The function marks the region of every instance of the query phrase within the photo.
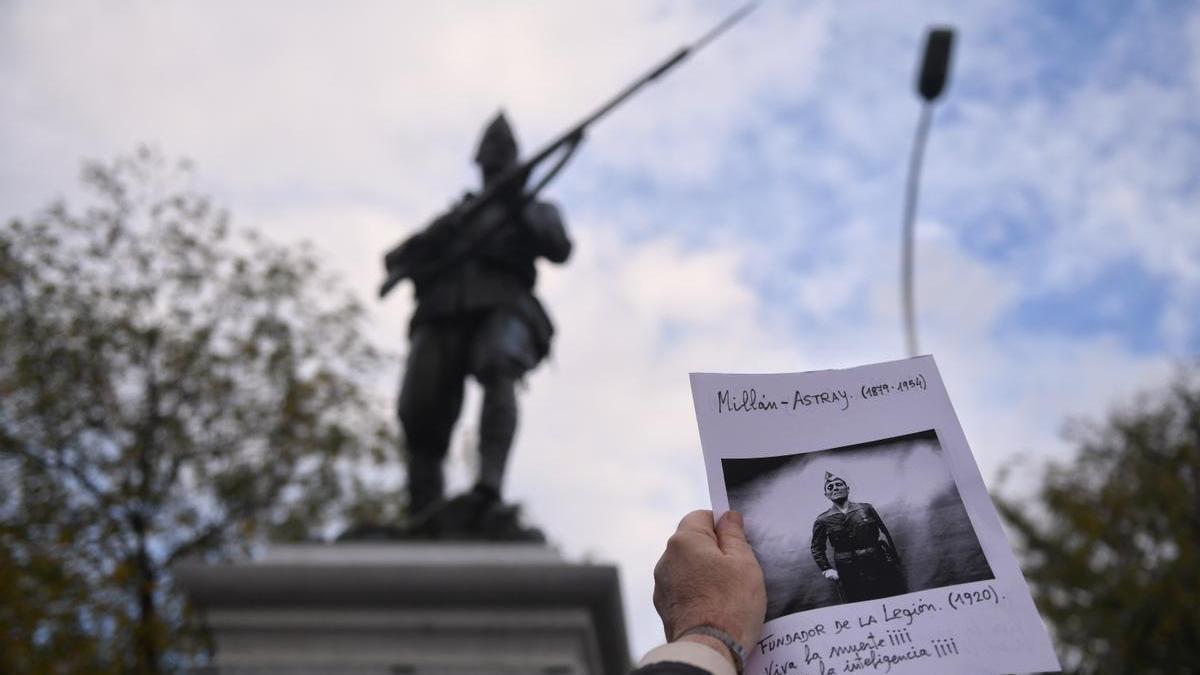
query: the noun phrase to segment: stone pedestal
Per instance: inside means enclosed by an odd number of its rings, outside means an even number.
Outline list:
[[[175,568],[176,581],[203,615],[216,642],[215,671],[221,675],[342,673],[392,675],[568,675],[625,673],[630,664],[617,572],[614,566],[567,563],[545,545],[427,543],[341,543],[274,547],[262,561],[212,566],[190,561]]]

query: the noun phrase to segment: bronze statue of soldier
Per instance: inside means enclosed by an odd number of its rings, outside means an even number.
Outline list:
[[[484,390],[478,433],[479,473],[470,497],[478,513],[499,504],[505,471],[518,420],[516,383],[548,355],[554,328],[548,315],[533,292],[537,275],[535,262],[539,257],[561,264],[569,257],[572,246],[557,208],[549,202],[528,198],[523,180],[512,181],[484,207],[465,216],[461,208],[476,197],[468,193],[460,203],[397,248],[392,262],[408,257],[441,259],[441,263],[413,276],[417,306],[410,323],[410,347],[397,410],[407,443],[409,514],[419,520],[444,501],[443,461],[462,405],[465,379],[473,376]],[[517,164],[519,146],[502,112],[486,127],[475,155],[485,190]],[[468,237],[471,229],[486,229],[488,234],[471,247],[452,254],[454,243]]]
[[[751,2],[726,18],[697,41],[684,46],[520,163],[517,142],[502,112],[486,127],[475,158],[483,175],[483,188],[479,194],[467,194],[457,205],[385,255],[386,278],[380,289],[381,298],[405,279],[413,280],[418,305],[410,322],[410,347],[397,410],[406,439],[410,527],[401,535],[501,539],[541,538],[540,532],[518,525],[515,508],[504,506],[501,499],[504,474],[517,423],[516,383],[548,355],[554,327],[534,292],[537,258],[563,264],[572,249],[556,206],[536,198],[577,150],[588,128],[745,17],[756,6]],[[445,501],[443,463],[462,406],[464,382],[474,376],[484,390],[479,430],[479,476],[470,493]],[[365,526],[351,531],[351,537],[392,536],[394,528]],[[541,167],[545,171],[530,185],[531,174]]]

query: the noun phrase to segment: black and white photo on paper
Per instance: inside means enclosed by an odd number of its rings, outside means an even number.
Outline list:
[[[874,599],[994,578],[947,465],[935,431],[930,431],[820,451],[755,458],[721,459],[730,508],[743,513],[749,539],[762,565],[768,594],[767,620],[817,608]]]

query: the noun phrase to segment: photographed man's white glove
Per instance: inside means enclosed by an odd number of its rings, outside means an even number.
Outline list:
[[[839,577],[838,572],[834,569],[823,570],[823,574],[826,579],[833,581],[838,581]]]

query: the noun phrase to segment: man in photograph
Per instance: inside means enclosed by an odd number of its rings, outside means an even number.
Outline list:
[[[907,592],[900,564],[900,557],[891,535],[875,508],[870,503],[849,501],[849,486],[845,480],[826,471],[823,494],[832,502],[832,506],[817,517],[814,523],[810,550],[814,560],[826,578],[838,584],[843,602],[855,602],[892,596]],[[827,557],[827,543],[833,546],[833,565]]]

